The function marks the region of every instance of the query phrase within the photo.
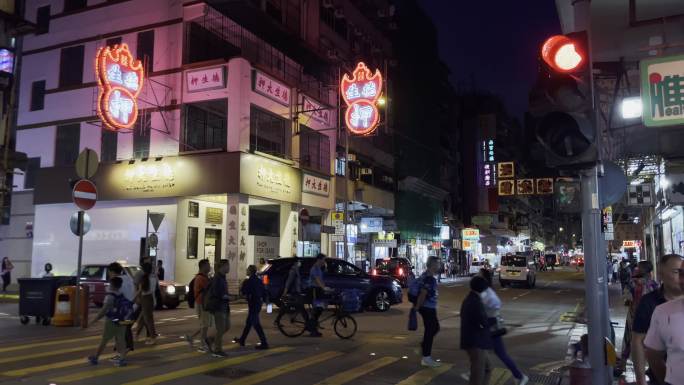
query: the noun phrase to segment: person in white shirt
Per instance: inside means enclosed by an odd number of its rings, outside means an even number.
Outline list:
[[[677,385],[684,384],[684,347],[684,298],[679,298],[662,304],[656,307],[652,317],[651,324],[644,341],[647,359],[652,370],[659,383],[665,383],[671,385]],[[684,292],[684,259],[678,270],[680,287]]]

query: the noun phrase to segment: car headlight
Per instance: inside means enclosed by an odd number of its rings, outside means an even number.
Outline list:
[[[167,294],[172,295],[174,295],[176,293],[176,289],[175,286],[167,286],[166,290]]]
[[[188,285],[186,285],[185,288],[185,292],[186,294],[189,293],[189,289],[190,290]]]

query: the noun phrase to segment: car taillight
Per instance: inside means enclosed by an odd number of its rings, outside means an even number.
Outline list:
[[[398,270],[398,274],[399,276],[403,276],[404,275],[404,271],[403,268],[400,267]]]
[[[263,275],[262,277],[262,281],[264,285],[269,285],[270,279],[269,281],[269,276],[267,275]]]

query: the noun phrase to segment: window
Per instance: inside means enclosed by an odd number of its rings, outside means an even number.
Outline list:
[[[138,119],[133,128],[133,155],[135,159],[143,159],[149,157],[151,126],[151,113],[149,112],[139,113]]]
[[[360,272],[356,268],[349,264],[345,262],[341,261],[330,261],[326,264],[328,264],[328,273],[332,275],[356,275]]]
[[[115,37],[107,39],[106,42],[106,46],[111,46],[109,47],[119,44],[121,44],[122,40],[122,37],[118,36],[120,37]]]
[[[32,83],[30,105],[30,111],[44,110],[44,102],[45,96],[46,80],[42,80],[40,81],[36,81]]]
[[[197,259],[198,247],[198,227],[188,227],[187,234],[187,259]]]
[[[343,158],[336,158],[335,163],[335,174],[341,176],[345,176],[346,174],[346,160]]]
[[[50,15],[50,6],[43,6],[38,8],[36,18],[36,35],[43,34],[50,32],[49,31]]]
[[[78,156],[80,141],[80,124],[71,124],[67,125],[57,126],[56,148],[55,153],[55,166],[68,166],[73,167]]]
[[[330,141],[327,136],[302,125],[300,131],[300,162],[302,166],[322,172],[326,174],[330,174]]]
[[[189,201],[188,210],[188,217],[195,218],[199,218],[199,202]]]
[[[185,63],[194,63],[218,59],[226,59],[240,54],[241,50],[195,22],[187,23],[184,46],[184,59]]]
[[[141,60],[145,66],[144,68],[146,73],[153,72],[154,52],[154,30],[147,31],[138,33],[137,38],[137,59]]]
[[[40,168],[40,156],[35,158],[29,158],[28,161],[24,179],[24,189],[34,189],[35,185],[36,174]]]
[[[61,49],[60,71],[59,86],[61,87],[78,85],[82,84],[84,57],[84,45]]]
[[[251,206],[249,210],[249,235],[262,236],[279,237],[280,235],[279,227],[280,221],[280,205],[260,205],[258,206]]]
[[[101,154],[100,152],[101,161],[106,162],[113,162],[117,160],[118,136],[118,132],[102,128],[101,145]]]
[[[290,132],[288,120],[252,105],[250,112],[250,150],[257,151],[284,158],[289,158],[291,154],[290,143]]]
[[[181,147],[181,151],[189,151],[215,149],[221,149],[225,150],[226,146],[227,116],[227,102],[225,99],[185,105],[184,110],[184,122],[183,137]]]
[[[64,12],[68,12],[86,8],[87,4],[87,0],[65,0],[64,5]]]

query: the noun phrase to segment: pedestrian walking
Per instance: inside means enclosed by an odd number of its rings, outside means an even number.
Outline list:
[[[619,272],[618,272],[621,285],[621,291],[623,295],[624,295],[629,286],[631,279],[632,274],[626,261],[624,260],[620,262]]]
[[[684,297],[680,297],[657,306],[653,314],[650,327],[645,338],[644,343],[649,364],[658,382],[673,385],[684,384],[684,346],[684,333],[681,328],[684,323]],[[684,293],[684,260],[682,260],[677,273],[674,268],[671,274],[678,274],[680,291]]]
[[[133,303],[126,298],[122,291],[123,279],[118,276],[114,276],[109,280],[109,284],[102,308],[91,322],[92,325],[104,317],[106,318],[100,343],[94,355],[88,357],[88,360],[91,365],[97,365],[99,362],[99,357],[102,353],[110,340],[114,339],[118,355],[114,359],[115,366],[126,366],[125,358],[127,353],[126,344],[126,326],[123,324],[127,314],[133,313]]]
[[[108,265],[108,273],[110,277],[120,277],[122,281],[121,289],[121,293],[125,298],[133,303],[136,301],[136,293],[135,284],[132,277],[125,273],[122,265],[117,262],[113,262]],[[130,351],[134,351],[134,345],[132,331],[132,323],[125,325],[126,350]],[[141,310],[140,311],[140,306],[137,306],[132,319],[137,319]]]
[[[301,279],[300,275],[301,259],[295,256],[295,260],[290,269],[288,275],[283,292],[283,297],[289,295],[297,295],[301,294]]]
[[[421,344],[422,354],[421,365],[427,367],[438,367],[442,364],[432,358],[432,349],[434,338],[441,328],[437,316],[438,286],[435,276],[439,273],[440,263],[439,257],[428,257],[427,266],[427,270],[418,278],[411,282],[409,290],[410,294],[410,299],[415,299],[413,309],[421,315],[424,325],[424,336]]]
[[[491,373],[491,364],[487,352],[493,348],[493,344],[490,336],[488,318],[480,296],[487,289],[488,285],[486,280],[480,276],[476,276],[471,279],[470,284],[471,290],[462,303],[460,314],[461,321],[460,340],[460,348],[466,351],[468,355],[470,363],[470,372],[468,377],[470,385],[488,385]]]
[[[156,304],[155,309],[158,310],[163,310],[163,300],[161,294],[160,282],[164,280],[165,274],[165,270],[163,266],[163,262],[160,258],[157,262],[156,271],[157,278],[157,282],[154,295],[155,295]]]
[[[661,282],[660,288],[642,296],[634,314],[634,318],[632,324],[632,344],[631,355],[634,367],[637,385],[647,385],[647,374],[652,384],[658,384],[651,370],[647,371],[646,366],[647,362],[643,343],[651,324],[651,319],[656,307],[666,302],[680,298],[683,294],[679,286],[679,270],[682,259],[682,257],[676,254],[670,254],[662,256],[658,265],[659,278]]]
[[[263,283],[256,274],[257,270],[256,266],[250,265],[247,269],[248,278],[242,283],[241,292],[248,302],[248,313],[245,325],[242,334],[239,338],[236,337],[233,341],[241,346],[245,346],[246,338],[253,327],[259,337],[261,343],[256,345],[256,349],[264,350],[269,348],[264,331],[260,323],[260,313],[264,300],[266,300],[266,290]]]
[[[165,270],[163,266],[163,262],[160,258],[160,260],[157,260],[157,278],[159,281],[163,281],[165,277]]]
[[[618,276],[619,268],[619,263],[617,259],[614,259],[612,263],[612,267],[613,283],[617,283],[619,280],[619,274]]]
[[[480,298],[483,304],[488,319],[488,323],[492,340],[493,348],[495,354],[506,366],[510,370],[518,385],[526,385],[529,381],[529,377],[522,373],[508,354],[506,350],[504,342],[502,338],[506,331],[501,322],[500,310],[502,305],[501,300],[493,289],[490,282],[485,275],[491,273],[483,269],[483,278],[488,281],[488,288],[480,294]]]
[[[1,264],[0,275],[2,276],[3,284],[3,292],[7,292],[7,287],[11,284],[11,271],[13,270],[14,266],[8,257],[4,257]]]
[[[223,349],[223,336],[230,328],[230,309],[228,287],[226,275],[229,273],[230,268],[229,261],[225,259],[221,259],[215,266],[215,274],[210,283],[207,291],[203,296],[203,305],[206,310],[213,313],[214,322],[216,330],[216,334],[213,342],[212,353],[214,357],[226,357],[227,355]]]
[[[152,344],[156,343],[156,337],[157,337],[154,320],[154,312],[156,300],[154,295],[154,291],[158,283],[157,277],[153,273],[153,268],[151,263],[146,262],[142,266],[142,274],[137,283],[138,297],[141,308],[141,312],[136,333],[136,339],[138,339],[144,327],[146,329],[148,337],[145,343],[148,344]]]
[[[195,276],[189,289],[193,292],[194,304],[199,323],[199,328],[193,335],[185,335],[185,339],[193,349],[193,339],[200,334],[200,346],[197,351],[205,353],[211,352],[211,345],[208,339],[208,329],[213,326],[214,316],[203,307],[203,298],[209,286],[210,281],[209,276],[211,270],[211,266],[208,259],[201,259],[198,264],[199,271]]]

